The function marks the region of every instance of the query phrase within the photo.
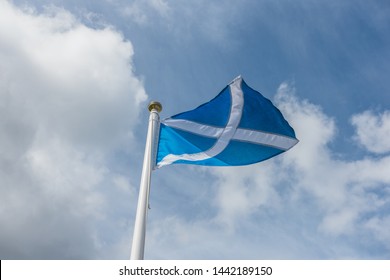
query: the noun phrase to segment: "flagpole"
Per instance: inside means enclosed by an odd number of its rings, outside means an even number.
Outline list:
[[[162,109],[162,106],[159,102],[153,101],[147,106],[150,113],[146,143],[144,157],[142,173],[141,177],[139,195],[136,215],[133,236],[130,260],[142,260],[144,257],[144,252],[146,228],[147,213],[149,205],[149,199],[151,176],[152,171],[155,166],[156,156],[157,140],[159,132],[159,113]]]

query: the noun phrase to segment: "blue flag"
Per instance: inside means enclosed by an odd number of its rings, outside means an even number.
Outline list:
[[[221,91],[215,98],[193,110],[178,114],[162,121],[160,125],[160,134],[158,143],[156,164],[158,168],[169,164],[178,163],[217,166],[229,166],[246,165],[263,161],[279,154],[289,149],[298,143],[293,129],[284,118],[280,111],[266,98],[246,84],[240,75]]]

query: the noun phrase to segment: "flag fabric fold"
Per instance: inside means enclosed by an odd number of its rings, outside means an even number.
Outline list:
[[[293,129],[272,102],[250,87],[245,83],[240,75],[223,89],[215,98],[193,110],[181,113],[161,121],[156,160],[156,168],[167,165],[180,163],[215,166],[232,166],[253,164],[273,157],[289,149],[298,143]]]

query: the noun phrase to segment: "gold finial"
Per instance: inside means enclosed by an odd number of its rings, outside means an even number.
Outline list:
[[[162,111],[162,107],[161,103],[160,103],[156,101],[151,101],[148,107],[148,110],[151,112],[154,108],[159,114]]]

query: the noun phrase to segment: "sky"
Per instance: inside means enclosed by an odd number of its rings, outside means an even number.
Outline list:
[[[386,1],[245,0],[241,1],[109,0],[0,0],[0,259],[129,259],[149,112],[146,107],[151,100],[157,100],[163,104],[162,118],[192,109],[214,97],[236,76],[242,75],[248,85],[260,92],[277,106],[294,129],[300,142],[288,152],[258,164],[239,167],[206,167],[187,165],[172,165],[153,171],[145,251],[145,259],[390,259],[390,122],[390,3]]]

